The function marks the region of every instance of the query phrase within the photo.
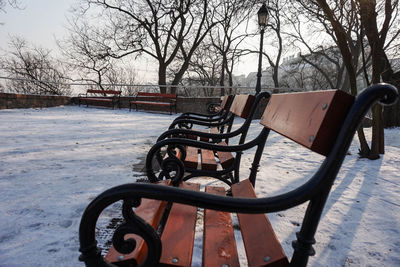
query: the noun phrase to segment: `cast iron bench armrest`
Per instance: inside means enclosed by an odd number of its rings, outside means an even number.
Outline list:
[[[270,129],[264,128],[257,137],[243,144],[235,145],[223,145],[189,139],[181,138],[170,138],[162,140],[156,143],[150,150],[147,155],[146,160],[146,173],[148,177],[151,182],[155,182],[160,179],[155,175],[153,168],[152,161],[155,156],[157,158],[161,166],[163,166],[163,161],[168,162],[171,158],[163,159],[159,156],[159,152],[161,148],[167,147],[167,151],[170,153],[169,148],[175,148],[179,149],[182,155],[180,159],[173,155],[174,160],[183,167],[183,162],[186,158],[186,154],[185,147],[196,147],[196,148],[222,152],[240,153],[256,146],[262,149],[264,145]],[[251,176],[251,180],[254,185],[257,169],[253,169]],[[213,172],[204,172],[210,174]],[[232,184],[228,182],[227,184]]]
[[[213,116],[206,117],[202,117],[186,116],[182,115],[175,119],[173,122],[180,120],[186,119],[190,119],[199,121],[208,122],[217,122],[223,119],[224,118]]]
[[[205,126],[210,127],[215,127],[222,126],[228,123],[229,123],[230,120],[232,120],[233,115],[229,115],[229,116],[221,121],[217,119],[218,120],[204,120],[192,118],[186,119],[188,118],[178,118],[172,122],[170,126],[169,125],[169,129],[174,129],[176,125],[188,124]]]
[[[188,129],[172,129],[168,130],[160,135],[157,140],[157,142],[158,142],[167,138],[173,137],[179,135],[187,135],[203,137],[211,139],[215,139],[217,140],[231,138],[237,136],[242,133],[242,126],[234,131],[226,133],[209,133],[207,132]]]
[[[188,117],[195,116],[197,117],[209,119],[214,117],[222,115],[223,111],[224,110],[221,110],[216,113],[214,114],[206,114],[193,112],[189,112],[181,113],[183,114],[179,117]]]
[[[182,118],[187,118],[185,119],[192,118],[197,119],[202,118],[207,120],[214,119],[221,119],[222,116],[227,117],[225,116],[229,113],[229,109],[232,103],[232,101],[234,97],[234,95],[227,95],[226,97],[225,95],[221,103],[221,108],[218,112],[211,114],[206,114],[194,112],[186,112],[180,115],[177,119]]]

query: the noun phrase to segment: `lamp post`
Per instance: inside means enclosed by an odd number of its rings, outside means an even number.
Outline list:
[[[264,31],[267,24],[268,16],[268,10],[265,3],[263,3],[257,14],[258,14],[258,23],[260,27],[260,45],[259,54],[258,71],[257,76],[256,91],[256,95],[260,94],[261,88],[262,67],[262,59],[263,41]]]

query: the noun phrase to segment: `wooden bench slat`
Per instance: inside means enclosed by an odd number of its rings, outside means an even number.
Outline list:
[[[217,151],[217,155],[219,159],[221,166],[225,169],[229,168],[234,162],[234,157],[231,152],[227,152]],[[227,146],[226,142],[220,142],[219,145],[222,145]]]
[[[138,92],[137,95],[138,96],[156,97],[167,98],[176,99],[177,97],[177,95],[176,94],[172,94],[154,93],[142,92]]]
[[[231,102],[231,100],[233,97],[233,95],[226,95],[228,96],[224,96],[220,105],[220,109],[226,109],[227,104]]]
[[[217,164],[214,154],[215,153],[211,150],[205,149],[201,149],[201,169],[204,170],[217,170]]]
[[[339,90],[327,90],[318,92],[306,92],[286,94],[276,94],[272,95],[261,119],[260,123],[265,126],[314,151],[323,155],[327,155],[331,149],[342,124],[348,112],[354,101],[354,97]]]
[[[238,256],[235,238],[233,229],[231,216],[230,213],[206,209],[204,213],[203,249],[203,267],[227,266],[231,267],[240,266]],[[226,193],[224,187],[219,187],[207,186],[205,190],[208,193],[219,195],[225,195]]]
[[[208,133],[209,132],[208,129],[204,130],[200,129],[194,129],[194,128],[191,130],[200,132],[204,132]],[[195,140],[197,140],[198,136],[196,135],[188,135],[188,138]],[[208,142],[209,140],[209,138],[205,137],[200,137],[200,141]]]
[[[196,219],[197,217],[197,207],[174,203],[172,206],[168,219],[161,237],[162,245],[162,253],[160,261],[161,266],[191,266],[192,256],[194,243]],[[197,184],[183,183],[179,184],[181,188],[187,189],[195,191],[199,191],[201,185]]]
[[[276,236],[267,216],[264,214],[242,214],[238,213],[238,217],[243,240],[248,261],[248,266],[288,266],[288,260],[283,250],[279,241]],[[256,198],[255,192],[250,181],[247,179],[232,185],[232,193],[234,197]]]
[[[194,147],[187,146],[186,149],[186,157],[184,163],[185,166],[187,167],[196,169],[198,166],[198,148]]]
[[[208,139],[210,138],[201,136],[200,139],[200,141],[207,142],[210,140]],[[207,129],[205,130],[201,130],[204,132],[209,133],[209,130]]]
[[[253,103],[255,99],[255,96],[251,95],[236,95],[230,108],[230,112],[234,113],[236,115],[246,119],[250,112]]]
[[[219,134],[220,133],[218,128],[217,127],[214,127],[210,128],[210,133],[215,134]]]
[[[172,103],[163,102],[159,102],[143,101],[131,101],[131,104],[137,104],[141,105],[139,104],[149,105],[153,105],[166,106],[170,106],[171,104]]]
[[[84,102],[86,101],[90,101],[97,102],[95,101],[104,102],[112,102],[113,100],[109,98],[83,98],[80,100]]]
[[[126,239],[131,238],[135,239],[137,243],[135,250],[131,253],[126,255],[118,253],[112,245],[105,258],[108,261],[114,263],[118,263],[119,266],[126,266],[130,264],[141,263],[143,262],[147,254],[147,246],[141,237],[133,234],[126,235]],[[136,214],[150,224],[154,229],[158,228],[160,221],[164,213],[167,203],[166,201],[161,201],[149,199],[142,199],[142,203],[135,211]],[[170,180],[164,180],[157,183],[159,184],[168,186],[172,184]],[[121,261],[120,256],[124,256]]]

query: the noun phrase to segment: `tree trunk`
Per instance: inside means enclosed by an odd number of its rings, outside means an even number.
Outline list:
[[[363,158],[368,157],[370,153],[370,149],[365,136],[363,128],[363,125],[360,125],[358,129],[357,128],[357,133],[360,145],[359,154],[359,156]]]
[[[166,67],[164,63],[159,62],[158,83],[158,84],[160,88],[160,93],[166,93]]]
[[[226,58],[225,56],[221,57],[223,58],[222,63],[221,70],[220,83],[219,83],[221,87],[220,94],[222,96],[226,95],[225,94],[225,87],[224,89],[225,81],[225,74],[226,62]]]

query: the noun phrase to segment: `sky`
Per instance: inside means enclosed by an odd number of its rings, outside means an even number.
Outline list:
[[[77,0],[64,0],[60,1],[50,0],[20,0],[22,9],[14,9],[9,6],[6,7],[6,13],[0,12],[0,23],[4,23],[0,28],[0,55],[6,51],[11,36],[15,36],[22,37],[30,43],[39,46],[52,50],[52,55],[56,56],[60,54],[59,50],[56,44],[56,39],[62,39],[66,34],[66,26],[69,24],[67,19],[70,8],[79,1]],[[157,65],[150,60],[143,59],[135,70],[138,74],[140,83],[145,83],[157,79]],[[257,65],[258,61],[256,56],[250,56],[241,61],[235,71],[234,75],[246,74],[257,71]]]
[[[70,6],[77,0],[64,0],[60,1],[48,0],[36,0],[26,1],[21,2],[22,9],[13,9],[8,6],[6,9],[6,13],[0,13],[0,21],[5,24],[0,27],[0,48],[5,49],[9,41],[9,37],[15,35],[23,37],[30,42],[56,51],[56,46],[55,37],[60,38],[64,36],[67,23],[67,19],[66,19]]]

